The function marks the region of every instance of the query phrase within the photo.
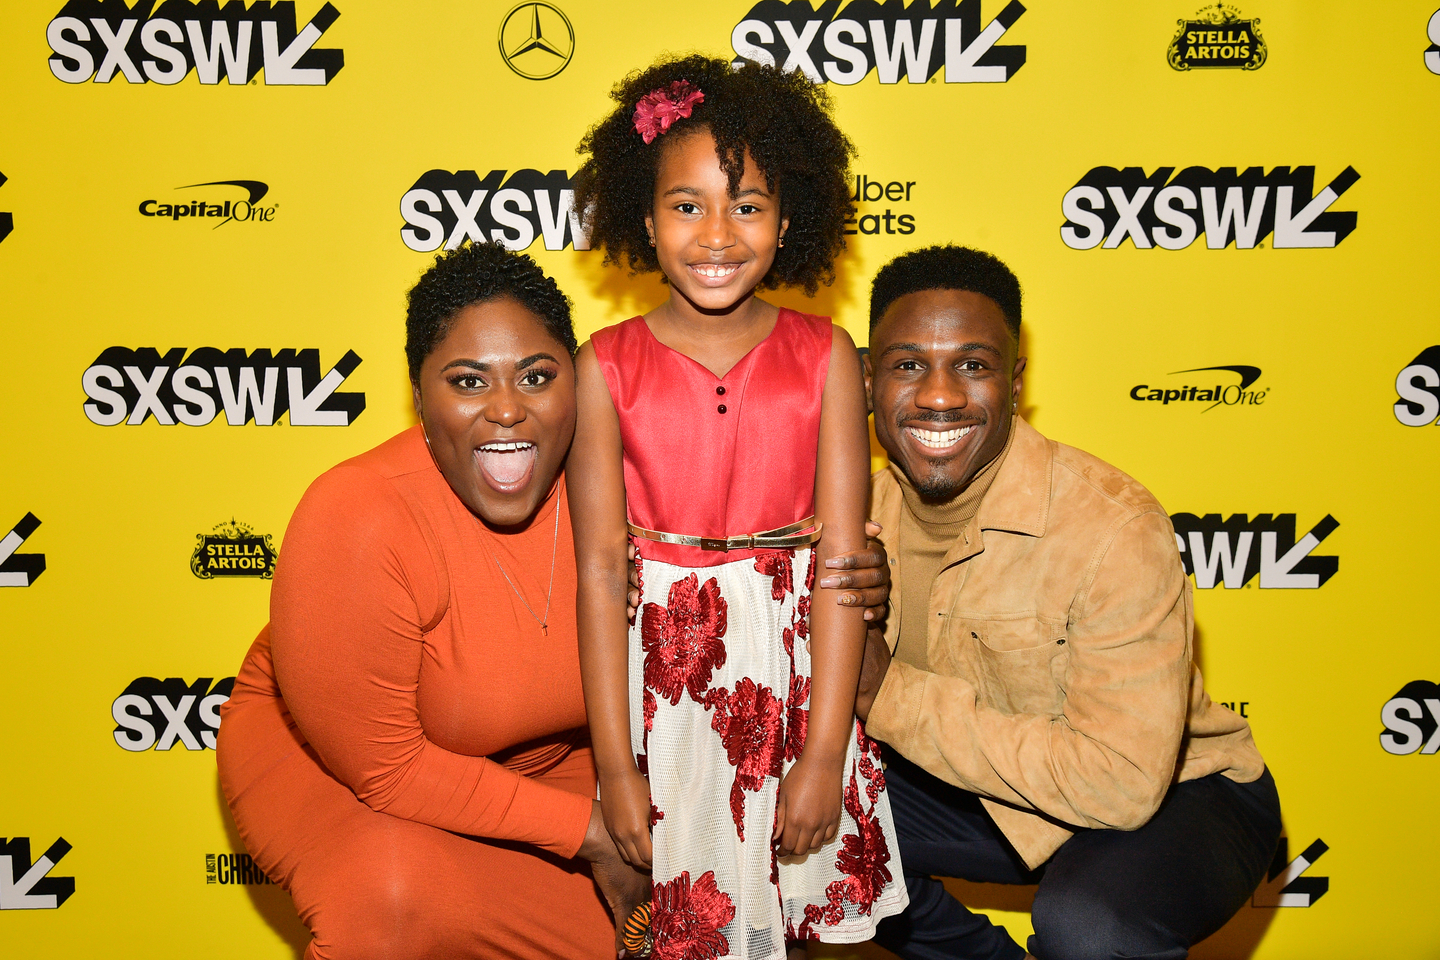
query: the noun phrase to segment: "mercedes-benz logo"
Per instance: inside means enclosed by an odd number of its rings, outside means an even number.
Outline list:
[[[569,64],[574,52],[574,31],[567,17],[555,6],[541,1],[518,4],[503,19],[499,33],[500,56],[511,70],[526,79],[543,80],[556,76]]]

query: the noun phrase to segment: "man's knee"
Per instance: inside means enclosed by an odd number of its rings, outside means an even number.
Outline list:
[[[1044,887],[1034,902],[1032,917],[1035,935],[1030,942],[1030,952],[1039,960],[1113,960],[1117,958],[1135,958],[1139,960],[1183,960],[1188,954],[1188,945],[1147,918],[1135,914],[1123,905],[1098,897],[1091,893],[1070,892],[1066,895],[1045,895]]]

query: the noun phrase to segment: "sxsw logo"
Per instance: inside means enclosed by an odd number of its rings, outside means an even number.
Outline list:
[[[1430,44],[1424,51],[1424,62],[1427,69],[1433,74],[1440,75],[1440,10],[1436,10],[1430,17],[1427,24],[1427,34]]]
[[[49,873],[73,847],[60,837],[32,864],[30,838],[24,837],[0,838],[0,910],[56,909],[72,896],[75,890],[75,882],[73,877],[49,877]]]
[[[1427,426],[1440,419],[1440,345],[1434,345],[1426,349],[1400,371],[1396,378],[1395,387],[1399,399],[1393,406],[1394,415],[1401,424],[1413,427]]]
[[[28,511],[13,527],[0,538],[0,587],[28,587],[46,570],[46,559],[44,553],[16,553],[18,549],[40,525],[41,521]]]
[[[1136,249],[1184,249],[1204,233],[1207,249],[1224,249],[1233,242],[1237,249],[1253,249],[1272,234],[1274,248],[1334,248],[1356,229],[1357,212],[1328,210],[1360,176],[1349,166],[1317,193],[1313,190],[1315,166],[1273,167],[1267,174],[1263,167],[1210,169],[1192,165],[1173,177],[1175,167],[1160,167],[1147,176],[1141,167],[1094,167],[1063,195],[1062,210],[1067,219],[1060,231],[1064,244],[1074,250],[1115,249],[1128,238]]]
[[[732,30],[731,41],[738,63],[748,60],[789,71],[799,70],[814,83],[856,84],[875,71],[881,84],[896,84],[903,77],[911,84],[926,82],[942,71],[945,83],[996,83],[1008,81],[1026,62],[1026,46],[996,44],[1027,9],[1017,0],[1013,0],[982,27],[982,1],[974,0],[914,0],[906,7],[901,0],[852,0],[841,8],[841,0],[825,0],[817,11],[807,0],[760,0]]]
[[[178,743],[189,751],[215,750],[217,732],[220,724],[219,707],[229,699],[235,678],[223,678],[211,686],[212,678],[201,678],[190,684],[179,678],[158,679],[150,677],[142,677],[132,681],[112,704],[112,717],[117,725],[112,733],[115,741],[124,751],[139,752],[150,750],[169,751]]]
[[[1433,755],[1440,751],[1440,684],[1424,680],[1415,680],[1406,684],[1382,706],[1381,719],[1385,729],[1380,735],[1380,743],[1385,752],[1394,755],[1408,755],[1418,752],[1422,755]]]
[[[193,70],[202,85],[217,85],[223,76],[230,85],[247,85],[263,68],[265,85],[327,85],[344,66],[342,49],[315,49],[315,44],[341,14],[328,2],[297,32],[294,2],[255,2],[246,10],[242,0],[228,0],[222,10],[216,0],[163,0],[157,11],[152,0],[138,0],[132,10],[121,0],[70,0],[47,25],[46,38],[53,55],[47,61],[54,76],[67,83],[109,83],[118,74],[128,83],[177,84]]]
[[[6,237],[13,231],[13,215],[9,212],[0,212],[0,242],[3,242]],[[0,173],[0,187],[9,179],[2,173]]]
[[[154,348],[133,349],[116,346],[104,350],[81,376],[87,402],[82,406],[86,417],[96,425],[141,424],[151,417],[161,425],[203,426],[213,421],[222,411],[227,424],[240,427],[251,421],[263,426],[273,425],[288,410],[291,426],[348,426],[366,407],[362,392],[336,392],[362,360],[350,350],[321,378],[319,349],[256,350],[247,356],[244,349],[197,348],[186,355],[185,348],[175,347],[162,355]]]
[[[1219,513],[1200,516],[1179,512],[1170,517],[1186,575],[1194,575],[1196,588],[1209,589],[1221,584],[1226,589],[1241,589],[1257,576],[1260,589],[1317,589],[1337,573],[1339,557],[1334,556],[1312,556],[1312,551],[1340,525],[1328,514],[1302,537],[1296,539],[1296,514],[1260,514],[1251,519],[1245,514],[1233,514],[1223,521]]]
[[[518,169],[506,179],[506,170],[491,170],[482,180],[474,170],[451,172],[434,168],[421,176],[401,198],[400,208],[405,224],[400,233],[405,246],[414,251],[453,250],[467,239],[477,242],[495,241],[514,251],[526,250],[539,236],[546,250],[560,250],[572,245],[575,250],[589,250],[589,242],[575,207],[572,180],[562,169],[543,174],[533,169]]]
[[[1303,875],[1330,849],[1325,842],[1318,838],[1293,859],[1288,856],[1288,838],[1282,836],[1264,880],[1252,895],[1252,906],[1275,908],[1307,908],[1313,905],[1329,891],[1329,878]]]

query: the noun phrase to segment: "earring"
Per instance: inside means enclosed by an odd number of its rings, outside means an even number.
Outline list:
[[[653,236],[649,238],[648,243],[649,241],[649,246],[654,247],[655,245],[655,240]]]
[[[780,236],[778,243],[778,247],[783,248],[784,246],[784,238]]]

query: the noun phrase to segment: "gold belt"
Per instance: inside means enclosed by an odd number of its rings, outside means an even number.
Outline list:
[[[791,549],[812,544],[820,539],[823,526],[812,516],[782,527],[752,534],[719,539],[669,533],[645,529],[627,522],[629,534],[654,541],[723,552],[733,550],[762,549]]]

